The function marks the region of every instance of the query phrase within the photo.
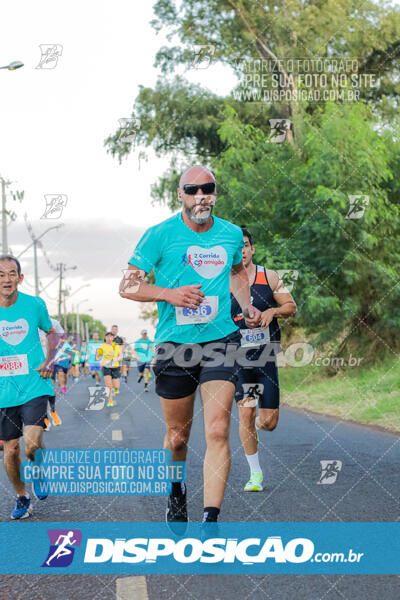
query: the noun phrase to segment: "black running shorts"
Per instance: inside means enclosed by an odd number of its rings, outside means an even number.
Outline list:
[[[279,389],[278,369],[276,361],[267,361],[265,365],[254,367],[242,367],[238,374],[235,393],[235,400],[239,405],[248,406],[258,406],[261,408],[275,409],[279,407],[280,396]]]
[[[113,380],[114,379],[119,379],[120,377],[120,367],[102,367],[102,371],[103,377],[106,376],[111,376]]]
[[[240,346],[241,334],[238,330],[225,337],[217,340],[195,344],[181,344],[173,342],[167,342],[160,344],[156,347],[156,361],[153,368],[156,378],[156,393],[163,398],[176,399],[188,396],[195,392],[198,385],[208,381],[219,380],[230,381],[235,385],[239,368],[236,362],[236,352]]]
[[[4,441],[8,441],[13,439],[17,439],[23,435],[23,426],[34,425],[44,427],[44,419],[47,414],[48,395],[44,395],[30,400],[24,404],[14,407],[0,408],[0,439]]]

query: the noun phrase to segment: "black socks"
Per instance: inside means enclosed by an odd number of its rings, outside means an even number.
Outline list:
[[[186,484],[183,482],[172,482],[172,486],[171,495],[172,496],[178,497],[183,496],[186,494]]]
[[[220,509],[216,507],[206,507],[204,508],[203,521],[201,522],[217,522],[218,516],[220,512]]]

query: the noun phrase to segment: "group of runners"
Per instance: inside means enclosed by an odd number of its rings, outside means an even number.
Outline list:
[[[74,341],[74,335],[70,340],[57,319],[51,318],[52,325],[59,339],[52,367],[52,376],[54,387],[57,379],[60,394],[66,394],[68,374],[75,384],[79,381],[80,376],[86,377],[90,375],[95,381],[96,386],[101,386],[102,376],[105,388],[106,386],[108,401],[107,406],[114,406],[115,402],[113,398],[120,392],[120,377],[127,383],[132,360],[136,360],[138,364],[139,376],[139,382],[143,377],[145,371],[145,391],[148,391],[149,365],[154,354],[153,343],[147,336],[147,331],[142,329],[141,336],[133,345],[127,342],[125,337],[118,336],[118,325],[113,325],[110,331],[105,334],[103,343],[100,341],[98,332],[94,332],[91,341]],[[61,420],[54,407],[56,393],[51,398],[51,409],[50,413],[53,424],[57,426],[61,424]],[[45,332],[39,330],[43,350],[46,354]],[[45,421],[45,431],[50,428],[50,421],[46,416]],[[143,356],[143,343],[147,350]]]
[[[250,476],[243,491],[263,491],[263,475],[258,452],[258,430],[271,431],[276,428],[279,416],[279,382],[276,356],[280,349],[280,331],[278,320],[296,314],[296,304],[276,272],[252,261],[255,250],[251,231],[212,215],[217,193],[214,175],[206,168],[197,164],[182,174],[177,192],[182,211],[145,232],[135,249],[120,284],[120,297],[139,302],[157,302],[159,318],[154,343],[148,339],[145,329],[133,347],[118,335],[118,326],[113,326],[102,342],[96,332],[88,343],[74,348],[51,320],[43,299],[18,292],[23,279],[18,261],[12,257],[0,255],[0,438],[4,440],[4,465],[18,497],[11,518],[24,518],[31,512],[30,497],[19,477],[20,454],[19,439],[24,436],[26,457],[33,461],[35,449],[43,447],[42,435],[49,397],[54,397],[54,388],[50,378],[56,374],[61,393],[66,393],[67,374],[71,363],[74,377],[79,377],[79,365],[99,383],[101,371],[111,406],[118,391],[121,374],[126,382],[132,357],[140,362],[138,382],[144,381],[144,388],[147,392],[151,361],[166,426],[164,446],[172,451],[173,460],[186,461],[196,392],[199,387],[203,408],[205,435],[203,523],[216,522],[219,516],[231,464],[229,437],[232,405],[235,399],[238,408],[240,437],[249,466]],[[170,527],[188,522],[187,484],[175,481],[167,502],[166,519]],[[39,329],[47,336],[45,354],[38,351]],[[148,283],[144,277],[154,269],[155,285]]]

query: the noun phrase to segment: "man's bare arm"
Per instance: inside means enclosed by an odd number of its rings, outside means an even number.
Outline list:
[[[274,308],[270,308],[263,312],[261,316],[260,323],[261,327],[267,327],[271,322],[274,317],[279,318],[287,318],[296,314],[297,310],[296,304],[292,296],[283,283],[276,272],[268,269],[268,279],[270,286],[273,291],[273,295],[275,300],[279,306]]]
[[[261,314],[259,310],[252,306],[251,301],[249,281],[247,273],[242,262],[232,266],[230,274],[230,283],[232,292],[241,307],[246,323],[248,327],[257,327]]]

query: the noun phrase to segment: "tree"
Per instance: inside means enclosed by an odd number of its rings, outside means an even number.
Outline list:
[[[251,230],[257,245],[257,260],[273,269],[296,270],[300,274],[293,292],[299,307],[299,322],[322,343],[346,335],[340,350],[353,343],[373,343],[373,348],[387,349],[399,346],[400,320],[400,286],[397,275],[400,267],[399,239],[400,235],[399,187],[393,184],[393,169],[398,168],[400,145],[393,139],[392,132],[377,132],[370,110],[365,104],[338,106],[330,103],[320,115],[317,129],[310,115],[304,120],[301,139],[302,153],[299,157],[289,145],[273,144],[260,130],[242,123],[232,109],[227,110],[226,119],[220,130],[221,139],[230,146],[221,156],[217,165],[217,179],[227,191],[216,203],[217,213],[239,224],[245,224]],[[351,218],[349,196],[369,196],[369,203],[360,219]]]
[[[291,0],[257,3],[247,0],[158,0],[155,4],[154,28],[168,30],[171,46],[160,48],[155,62],[164,75],[153,89],[141,87],[132,114],[140,123],[135,140],[143,148],[152,146],[158,154],[170,156],[170,167],[153,186],[152,197],[176,209],[176,187],[183,165],[201,162],[216,171],[220,196],[215,209],[218,215],[251,228],[257,242],[257,259],[272,268],[299,271],[299,279],[294,290],[300,308],[298,321],[320,341],[341,340],[340,353],[355,343],[368,343],[371,353],[378,347],[387,350],[398,346],[400,324],[398,272],[399,266],[399,184],[394,176],[400,165],[398,113],[400,32],[400,11],[389,2],[356,2],[352,0]],[[313,98],[295,102],[292,98],[259,103],[255,79],[249,82],[250,94],[243,96],[243,65],[259,60],[272,60],[271,74],[278,77],[279,89],[301,90],[302,80],[289,81],[288,59],[358,58],[358,75],[377,74],[376,85],[361,85],[359,102],[350,104],[339,99],[335,104]],[[199,46],[203,47],[211,60],[226,64],[238,73],[238,86],[225,99],[180,77],[165,80],[180,64],[193,65],[194,56],[199,60]],[[271,122],[273,118],[291,120],[284,144],[271,143]],[[360,220],[352,218],[349,212],[350,196],[369,196],[369,204]],[[108,150],[121,159],[131,151],[131,145],[119,146],[112,135],[106,142]],[[322,91],[322,83],[318,79],[313,89]],[[328,90],[335,86],[329,80]]]

